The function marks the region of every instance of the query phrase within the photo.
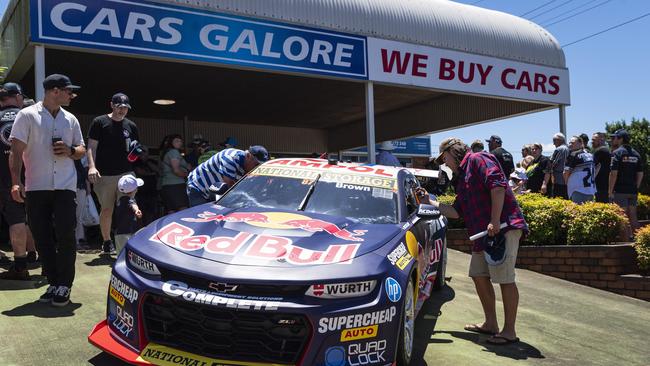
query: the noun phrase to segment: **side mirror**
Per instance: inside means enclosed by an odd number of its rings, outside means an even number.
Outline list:
[[[212,185],[208,188],[210,192],[216,195],[221,195],[226,192],[228,188],[227,184],[223,183],[219,183]]]
[[[420,204],[418,207],[417,216],[423,219],[427,219],[431,220],[434,219],[438,219],[441,215],[440,211],[434,206],[433,205],[425,204]]]

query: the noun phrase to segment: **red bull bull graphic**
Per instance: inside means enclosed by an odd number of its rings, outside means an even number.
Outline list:
[[[293,245],[293,241],[288,238],[270,235],[257,235],[250,233],[242,232],[233,237],[224,236],[212,237],[205,235],[194,235],[194,230],[181,224],[173,222],[165,226],[152,235],[149,240],[167,245],[176,249],[188,252],[202,250],[209,253],[230,256],[235,256],[242,250],[244,256],[257,259],[278,260],[297,265],[334,264],[351,264],[361,244],[352,244],[330,245],[324,250],[312,250]]]
[[[272,212],[234,212],[226,215],[205,211],[199,214],[197,218],[182,218],[183,221],[197,223],[214,222],[245,223],[256,226],[274,229],[298,229],[312,233],[321,232],[325,232],[337,238],[349,241],[361,242],[365,239],[361,238],[368,230],[356,230],[350,231],[333,223],[318,219],[314,219],[304,215]]]

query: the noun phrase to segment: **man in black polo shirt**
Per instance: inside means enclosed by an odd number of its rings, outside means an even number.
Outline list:
[[[101,207],[100,216],[100,224],[101,234],[104,240],[103,247],[104,254],[115,254],[115,246],[111,239],[111,230],[113,210],[117,200],[121,195],[118,191],[118,181],[123,175],[134,174],[132,164],[128,161],[127,156],[131,148],[131,142],[139,139],[137,126],[130,120],[126,116],[131,107],[128,96],[122,93],[117,93],[112,97],[110,105],[112,109],[111,113],[96,117],[91,123],[88,136],[88,177],[98,198]]]
[[[640,154],[629,145],[630,141],[630,137],[627,131],[622,129],[616,131],[612,136],[611,142],[613,151],[611,161],[609,179],[609,197],[611,201],[617,204],[624,209],[630,221],[631,229],[627,229],[627,234],[631,238],[634,231],[639,227],[637,219],[637,206],[638,190],[643,178],[643,163]]]
[[[503,171],[507,178],[514,170],[514,160],[512,155],[508,151],[501,147],[502,145],[502,141],[500,137],[496,135],[492,135],[489,139],[485,141],[489,143],[489,150],[491,154],[495,155],[500,164]]]
[[[544,182],[545,173],[548,168],[550,161],[548,157],[542,155],[542,151],[543,147],[540,143],[535,143],[531,145],[531,152],[534,159],[533,161],[527,170],[528,180],[526,185],[527,189],[534,193],[539,193]]]
[[[595,198],[597,202],[608,203],[609,201],[608,194],[609,178],[611,159],[611,154],[609,148],[606,143],[606,134],[603,132],[597,132],[592,135],[592,146],[595,165],[596,163],[596,177],[595,175],[596,193]]]

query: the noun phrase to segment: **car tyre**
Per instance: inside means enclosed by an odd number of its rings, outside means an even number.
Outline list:
[[[443,289],[446,284],[445,279],[446,271],[447,257],[447,253],[446,238],[443,243],[442,254],[437,266],[436,278],[432,288],[437,291]]]
[[[414,288],[413,279],[410,278],[404,294],[403,308],[398,339],[397,357],[396,364],[398,366],[409,366],[412,360],[415,331],[415,310],[416,302],[414,296]]]

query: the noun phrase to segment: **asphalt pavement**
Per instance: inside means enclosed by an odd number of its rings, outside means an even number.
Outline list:
[[[417,322],[414,366],[453,365],[513,365],[522,363],[539,365],[650,365],[650,303],[568,282],[525,270],[516,270],[521,297],[517,326],[520,343],[506,346],[494,346],[486,343],[487,336],[464,331],[465,323],[481,321],[482,312],[471,281],[466,275],[469,258],[467,254],[450,250],[447,276],[451,277],[447,287],[436,294],[425,306]],[[56,308],[35,302],[47,287],[41,276],[30,282],[0,281],[0,365],[124,365],[120,361],[102,353],[87,342],[86,337],[93,326],[105,316],[106,295],[110,272],[110,262],[92,253],[78,254],[76,279],[71,296],[71,304],[63,308]],[[498,299],[499,320],[502,320],[502,305]],[[41,269],[31,270],[36,275]]]

